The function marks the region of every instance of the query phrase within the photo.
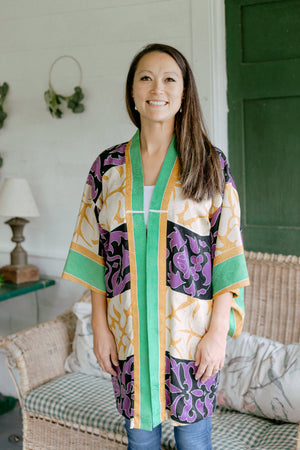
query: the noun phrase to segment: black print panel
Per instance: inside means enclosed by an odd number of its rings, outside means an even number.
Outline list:
[[[207,300],[212,298],[211,281],[212,266],[211,257],[211,241],[210,236],[200,236],[175,223],[168,221],[167,230],[167,286],[171,287],[173,290],[190,296],[196,298]]]
[[[127,143],[123,143],[112,147],[104,151],[100,154],[101,162],[101,175],[103,176],[109,169],[113,167],[118,166],[125,164],[125,151]]]
[[[87,184],[91,185],[92,195],[92,200],[96,203],[101,193],[102,189],[102,177],[110,168],[124,164],[125,164],[125,153],[126,143],[124,143],[110,148],[101,153],[95,160],[91,168],[87,180]]]
[[[179,359],[173,357],[167,352],[165,357],[166,371],[165,369],[166,406],[171,414],[171,418],[180,423],[187,424],[193,423],[206,418],[212,415],[216,408],[216,396],[219,379],[219,373],[210,378],[204,383],[195,379],[195,374],[197,369],[194,361]]]
[[[119,361],[119,366],[113,366],[117,373],[117,376],[112,376],[112,382],[114,390],[117,408],[120,413],[124,416],[129,419],[134,416],[134,357],[130,355],[125,361]]]
[[[102,251],[105,259],[105,279],[108,298],[111,298],[124,292],[130,289],[130,272],[129,261],[128,240],[126,224],[123,224],[111,232],[109,232],[100,227],[100,239]]]
[[[224,179],[225,183],[231,183],[235,188],[234,180],[233,180],[231,172],[225,155],[220,149],[216,148],[215,149],[219,156],[220,161],[222,169],[223,169]]]

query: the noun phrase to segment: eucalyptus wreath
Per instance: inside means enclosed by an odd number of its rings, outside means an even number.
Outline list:
[[[3,104],[7,95],[9,88],[9,87],[8,83],[4,82],[1,86],[0,84],[0,129],[3,127],[5,119],[6,119],[7,115],[3,108]]]
[[[66,102],[67,108],[71,109],[73,113],[82,113],[84,110],[84,105],[81,103],[84,97],[84,95],[80,86],[82,81],[82,72],[81,67],[79,63],[73,56],[63,55],[55,60],[52,64],[49,73],[49,88],[44,94],[44,98],[49,111],[53,117],[60,118],[63,116],[63,102]],[[55,91],[51,82],[51,76],[53,68],[57,61],[63,58],[70,58],[74,60],[77,64],[80,72],[80,85],[75,87],[72,95],[66,96],[59,94]]]

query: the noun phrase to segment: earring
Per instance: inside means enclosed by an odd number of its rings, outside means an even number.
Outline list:
[[[179,112],[182,113],[182,107],[181,105]]]
[[[136,105],[135,107],[134,105],[134,109],[137,111]]]

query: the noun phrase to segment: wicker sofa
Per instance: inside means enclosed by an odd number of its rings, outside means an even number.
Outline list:
[[[72,311],[68,311],[55,319],[7,337],[5,343],[8,364],[13,376],[17,368],[20,378],[20,387],[19,394],[23,417],[23,449],[119,449],[127,447],[123,418],[116,411],[111,382],[85,373],[66,373],[64,363],[70,351],[76,323],[76,319]],[[296,304],[300,289],[300,258],[293,256],[272,255],[251,252],[246,254],[251,286],[245,290],[246,318],[245,329],[252,334],[276,340],[286,344],[293,342],[300,343],[300,309]],[[283,423],[219,407],[213,417],[213,450],[272,449],[300,449],[300,425],[293,423]],[[172,426],[167,421],[163,426],[163,434],[162,449],[175,449]]]

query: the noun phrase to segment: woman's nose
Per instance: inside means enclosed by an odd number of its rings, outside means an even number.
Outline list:
[[[161,80],[155,80],[153,81],[152,90],[153,92],[157,92],[162,91],[163,87],[163,84]]]

